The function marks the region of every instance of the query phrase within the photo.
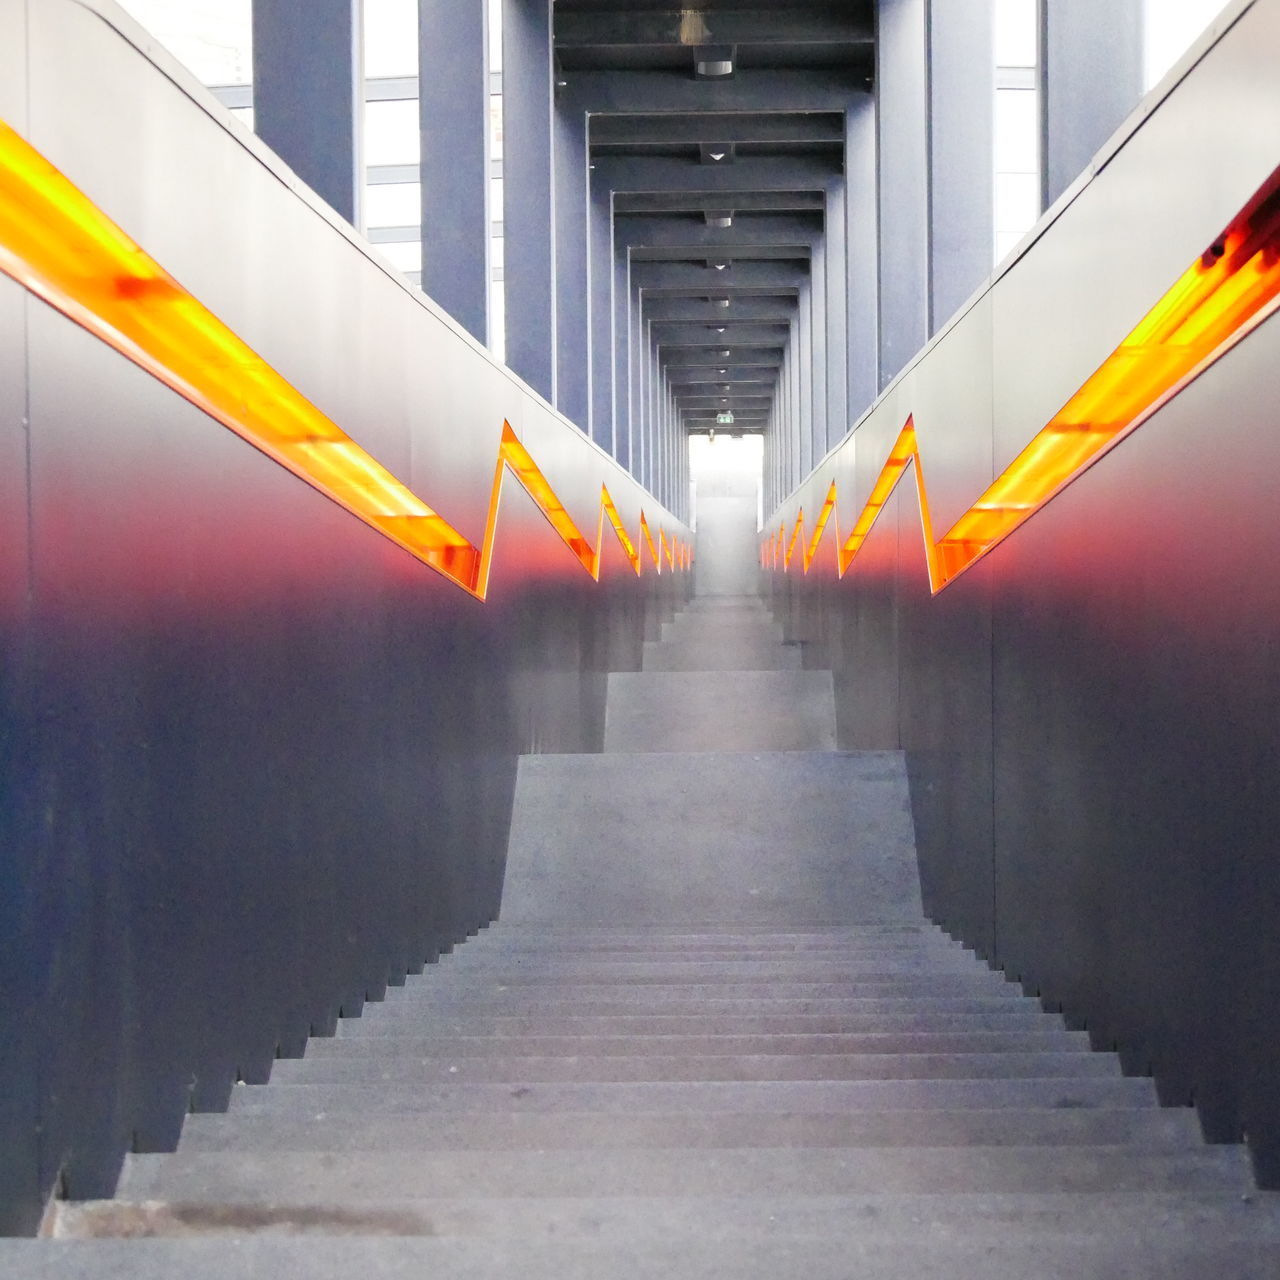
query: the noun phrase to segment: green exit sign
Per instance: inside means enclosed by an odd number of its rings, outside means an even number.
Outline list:
[[[731,410],[717,413],[716,424],[732,424],[734,421],[734,416]]]

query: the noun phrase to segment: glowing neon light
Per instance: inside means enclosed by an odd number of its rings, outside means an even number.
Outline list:
[[[906,469],[914,467],[931,591],[936,594],[1012,533],[1115,444],[1144,423],[1166,401],[1280,307],[1280,172],[1278,168],[1217,241],[1197,259],[1051,420],[940,539],[934,537],[913,418],[907,418],[849,535],[841,542],[835,511],[836,485],[833,481],[802,559],[803,572],[808,573],[829,519],[835,531],[838,576],[844,576]],[[786,534],[785,522],[762,545],[762,563],[777,569]],[[804,537],[804,515],[801,507],[782,560],[782,571],[789,571],[796,546]]]
[[[458,586],[481,599],[486,595],[503,474],[512,472],[587,572],[598,580],[606,516],[634,572],[641,573],[642,561],[603,485],[594,546],[587,540],[508,423],[504,423],[483,546],[477,547],[363,449],[166,272],[85,195],[4,122],[0,121],[0,270],[273,459]],[[659,527],[670,565],[680,539],[669,540]],[[641,527],[652,548],[648,522],[642,511]]]

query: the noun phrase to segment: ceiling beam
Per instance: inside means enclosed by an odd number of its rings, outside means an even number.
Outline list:
[[[713,325],[719,317],[727,313],[738,319],[771,322],[790,319],[796,310],[796,300],[792,298],[752,298],[732,302],[730,307],[724,308],[713,303],[686,298],[657,298],[642,300],[644,318],[651,320],[699,321]]]
[[[712,254],[703,262],[633,262],[631,269],[631,282],[649,293],[668,290],[695,291],[752,289],[798,289],[809,279],[808,262],[735,260],[727,251],[723,256]],[[721,270],[710,264],[718,260],[726,264]]]
[[[718,350],[729,350],[731,355],[723,361],[715,356],[716,349],[682,348],[662,348],[663,360],[670,368],[721,367],[723,363],[731,362],[741,368],[756,367],[779,367],[783,358],[782,347],[765,347],[755,348],[735,345]]]
[[[556,9],[553,34],[558,52],[661,46],[693,50],[704,45],[834,45],[873,46],[875,30],[867,12],[829,5],[810,5],[783,8],[761,6],[711,10],[674,7],[664,10],[609,9],[580,11]]]
[[[630,116],[592,115],[589,122],[589,138],[592,149],[604,146],[621,148],[643,146],[698,145],[705,142],[735,144],[844,144],[844,117],[838,113],[818,114],[805,112],[733,113],[705,112],[687,115],[655,114]]]
[[[661,112],[716,112],[767,111],[844,112],[855,99],[860,100],[870,91],[870,75],[864,67],[850,66],[837,69],[773,70],[739,69],[733,77],[720,80],[696,80],[684,70],[610,71],[566,70],[559,99],[590,113],[634,115]]]
[[[821,214],[826,206],[823,191],[786,189],[773,191],[735,191],[731,196],[715,191],[667,191],[617,192],[614,196],[614,211],[618,216],[723,210],[727,204],[733,205],[729,211],[736,215],[746,212],[813,212]]]
[[[706,347],[723,348],[727,337],[731,345],[735,343],[742,345],[784,345],[790,335],[790,326],[782,324],[748,324],[716,326],[708,325],[686,325],[656,322],[652,326],[652,333],[660,347]],[[717,327],[725,331],[718,334]]]
[[[718,252],[732,249],[736,257],[746,256],[746,250],[758,248],[765,251],[757,256],[807,258],[822,236],[822,219],[812,214],[752,214],[736,217],[730,228],[711,228],[700,218],[675,215],[664,217],[617,216],[614,220],[614,245],[630,251],[634,260],[639,249],[674,249],[694,260],[704,260]]]
[[[612,192],[709,192],[721,194],[721,203],[732,209],[731,193],[761,191],[792,192],[799,190],[824,192],[827,184],[841,175],[841,162],[837,157],[817,156],[782,156],[740,157],[734,165],[704,165],[693,159],[658,156],[601,156],[594,161],[593,185]]]

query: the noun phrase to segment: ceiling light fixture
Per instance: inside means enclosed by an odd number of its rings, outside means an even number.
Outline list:
[[[728,44],[719,46],[702,46],[695,58],[695,76],[700,79],[723,78],[734,75],[734,48]]]

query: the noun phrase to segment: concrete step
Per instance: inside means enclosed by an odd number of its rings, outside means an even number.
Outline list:
[[[718,751],[823,751],[836,749],[833,679],[829,671],[774,670],[721,672],[649,671],[638,673],[611,673],[608,680],[604,745],[605,752]]]
[[[619,925],[590,925],[547,923],[524,924],[504,919],[495,922],[467,942],[468,946],[497,938],[523,939],[538,946],[567,942],[605,943],[664,942],[673,940],[698,944],[745,941],[751,944],[855,942],[928,938],[947,939],[948,935],[937,926],[922,919],[856,924],[832,924],[793,922],[784,927],[766,924],[707,922],[671,925],[659,923]]]
[[[452,1012],[407,1008],[398,1004],[366,1005],[361,1017],[339,1020],[336,1040],[355,1040],[413,1036],[449,1036],[511,1038],[530,1036],[607,1037],[630,1035],[782,1036],[833,1035],[875,1036],[880,1035],[1003,1032],[1047,1032],[1064,1030],[1060,1016],[1044,1013],[1031,1001],[952,1001],[960,1012],[916,1011],[901,1013],[755,1013],[616,1015],[589,1016]],[[311,1045],[328,1044],[327,1040],[313,1039]]]
[[[728,627],[706,634],[683,631],[661,642],[645,641],[643,647],[642,672],[707,672],[772,670],[799,671],[803,667],[800,647],[783,645],[770,633],[735,633]]]
[[[1232,1222],[1217,1230],[1101,1234],[1082,1225],[1107,1198],[1074,1196],[1056,1210],[1067,1224],[1053,1237],[955,1223],[930,1233],[927,1222],[868,1228],[867,1218],[884,1212],[880,1204],[844,1205],[826,1220],[846,1216],[843,1230],[816,1225],[785,1230],[768,1213],[749,1232],[711,1222],[695,1233],[670,1230],[659,1204],[630,1205],[629,1226],[620,1224],[599,1238],[560,1240],[557,1220],[535,1235],[527,1218],[513,1237],[404,1237],[411,1226],[391,1210],[364,1216],[370,1235],[317,1239],[266,1233],[236,1239],[230,1250],[225,1239],[0,1241],[0,1271],[29,1280],[171,1280],[262,1280],[350,1280],[354,1276],[376,1276],[380,1280],[421,1280],[425,1276],[447,1275],[452,1280],[484,1280],[517,1275],[524,1280],[597,1280],[606,1275],[634,1280],[775,1280],[782,1275],[812,1280],[1010,1280],[1198,1280],[1275,1280],[1276,1236],[1269,1228]],[[361,1218],[335,1214],[344,1231],[359,1230]],[[255,1223],[271,1215],[262,1208],[244,1215]],[[760,1214],[764,1207],[757,1199],[746,1212]],[[302,1230],[324,1230],[313,1221],[301,1225]],[[590,1222],[593,1205],[579,1211]],[[687,1216],[676,1202],[670,1211]]]
[[[127,1156],[116,1193],[119,1199],[251,1204],[262,1200],[336,1205],[451,1196],[546,1197],[789,1195],[930,1194],[962,1192],[1251,1191],[1248,1161],[1238,1147],[1205,1147],[1197,1151],[1146,1153],[1111,1147],[840,1148],[652,1149],[557,1151],[436,1151],[427,1159],[409,1152],[287,1153],[190,1153]]]
[[[747,979],[777,981],[828,981],[889,979],[960,975],[1006,984],[1006,980],[960,949],[902,952],[889,956],[880,953],[857,957],[776,957],[757,959],[609,959],[543,956],[531,953],[522,956],[484,955],[449,957],[443,964],[415,977],[406,989],[417,990],[465,978],[517,982],[616,983],[649,981],[730,983]]]
[[[634,941],[606,943],[587,941],[572,943],[568,940],[538,944],[531,940],[508,938],[501,930],[476,938],[438,962],[442,968],[481,957],[492,959],[507,957],[518,959],[534,956],[601,963],[648,961],[731,961],[863,959],[881,956],[888,958],[962,954],[978,959],[957,943],[939,934],[857,941],[788,941],[770,945],[764,942],[732,941],[708,941],[697,943],[673,939],[664,944]]]
[[[607,976],[577,979],[509,974],[496,978],[480,973],[469,979],[459,976],[452,982],[421,982],[395,993],[396,1004],[453,1004],[458,1001],[531,1000],[569,1004],[582,1000],[692,1001],[707,1000],[853,1000],[870,997],[928,1000],[945,996],[986,996],[995,1000],[1026,1000],[1020,989],[997,974],[985,971],[974,973],[900,974],[833,974],[826,978],[801,974],[793,978],[775,978],[635,979],[630,982]]]
[[[409,1034],[385,1037],[312,1039],[306,1047],[305,1061],[348,1059],[436,1058],[451,1061],[461,1058],[566,1057],[597,1057],[644,1058],[659,1057],[863,1055],[1030,1053],[1089,1053],[1090,1047],[1087,1034],[1060,1029],[1039,1031],[924,1033],[852,1035],[681,1035],[517,1036],[483,1035],[473,1036]]]
[[[547,755],[520,757],[502,908],[503,920],[568,924],[660,923],[667,927],[712,919],[768,924],[778,931],[818,923],[917,921],[922,917],[904,760],[900,752],[838,752],[676,753],[661,754]],[[780,850],[799,848],[804,857],[780,857]]]
[[[228,1109],[239,1114],[315,1114],[321,1112],[363,1110],[369,1113],[434,1111],[471,1112],[679,1112],[794,1113],[857,1110],[1040,1108],[1078,1109],[1157,1106],[1154,1088],[1150,1079],[1104,1077],[1013,1079],[697,1082],[546,1083],[531,1084],[438,1083],[390,1084],[372,1091],[362,1084],[292,1084],[244,1085],[233,1089]]]
[[[358,1083],[373,1086],[417,1083],[506,1083],[510,1084],[708,1081],[821,1081],[1091,1078],[1120,1076],[1119,1060],[1113,1055],[1075,1052],[1037,1053],[881,1054],[738,1055],[625,1057],[613,1056],[476,1058],[414,1057],[407,1055],[322,1056],[275,1061],[272,1075],[274,1082],[299,1084]]]
[[[732,998],[693,995],[678,998],[661,989],[602,997],[584,994],[576,1000],[511,991],[495,992],[482,999],[430,1000],[402,996],[381,1004],[363,1006],[362,1019],[437,1019],[455,1022],[498,1015],[568,1017],[624,1016],[637,1017],[676,1016],[712,1018],[718,1015],[749,1016],[825,1015],[830,1017],[917,1014],[982,1014],[1003,1008],[1010,1015],[1032,1015],[1040,1010],[1035,1001],[999,993],[964,996],[938,997],[889,994],[821,998],[799,995],[767,998],[745,994]]]
[[[1150,1151],[1201,1149],[1200,1125],[1192,1109],[1009,1109],[993,1110],[919,1110],[758,1114],[716,1113],[496,1113],[376,1115],[346,1113],[286,1116],[197,1113],[187,1118],[179,1146],[180,1152],[293,1151],[339,1152],[344,1151],[532,1150],[571,1149],[794,1147],[800,1148],[857,1147],[1032,1146],[1115,1145]]]

